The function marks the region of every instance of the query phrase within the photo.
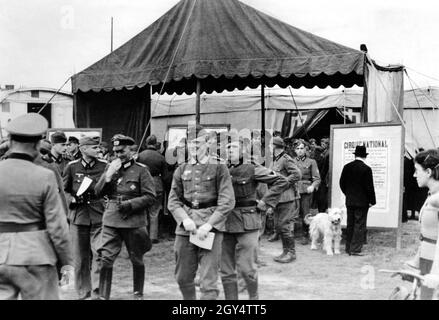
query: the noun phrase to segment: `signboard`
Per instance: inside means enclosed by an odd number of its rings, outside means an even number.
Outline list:
[[[331,125],[330,160],[330,207],[340,207],[345,205],[345,197],[340,188],[339,181],[344,165],[354,160],[353,153],[357,145],[365,145],[368,153],[365,163],[372,168],[374,185],[377,203],[368,210],[367,227],[397,229],[400,225],[402,208],[404,137],[404,131],[402,125],[398,123],[365,123],[367,124]],[[341,224],[346,226],[346,216]]]
[[[67,139],[72,136],[76,137],[78,140],[83,137],[86,136],[94,137],[99,136],[102,140],[102,128],[52,128],[47,131],[46,139],[50,140],[51,135],[57,131],[61,131],[65,133]]]
[[[172,125],[174,126],[169,126],[168,131],[168,149],[175,148],[173,147],[177,146],[180,140],[187,137],[187,125]],[[230,129],[228,125],[202,125],[207,133],[208,132],[214,131],[218,133],[221,132],[226,132]]]

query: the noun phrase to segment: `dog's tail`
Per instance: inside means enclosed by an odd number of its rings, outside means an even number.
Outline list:
[[[312,214],[307,214],[306,216],[305,214],[304,221],[306,225],[310,225],[310,224],[314,217]]]

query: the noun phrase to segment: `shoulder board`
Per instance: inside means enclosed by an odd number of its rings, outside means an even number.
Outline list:
[[[82,159],[79,159],[75,160],[68,162],[68,165],[75,164],[73,163],[77,163]]]
[[[107,164],[108,162],[106,160],[102,159],[97,159],[97,161]]]
[[[137,162],[134,163],[141,167],[147,167],[147,166],[141,163]]]

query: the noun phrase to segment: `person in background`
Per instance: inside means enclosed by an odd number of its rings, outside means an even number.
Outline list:
[[[65,167],[70,161],[66,156],[67,148],[66,144],[67,140],[66,135],[61,131],[57,131],[51,135],[50,139],[52,146],[48,161],[50,162],[54,162],[57,166],[60,173],[62,175]]]
[[[367,155],[366,146],[357,146],[354,153],[355,160],[346,164],[343,168],[340,179],[339,184],[342,191],[346,197],[347,218],[346,243],[346,251],[349,255],[356,256],[363,256],[361,250],[366,238],[367,214],[370,207],[376,204],[376,200],[373,180],[372,169],[365,163]]]
[[[316,160],[320,175],[321,179],[321,182],[319,187],[315,193],[316,198],[317,202],[317,207],[319,212],[325,212],[328,208],[328,201],[329,179],[329,138],[323,137],[320,141],[321,147],[321,151],[320,156]]]
[[[424,276],[424,280],[421,286],[420,300],[432,300],[439,287],[439,246],[438,242],[439,224],[439,150],[435,149],[431,149],[418,153],[415,157],[415,171],[414,176],[419,187],[428,189],[428,196],[421,210],[419,219],[421,228],[420,245],[415,258],[407,262],[408,265],[419,270],[420,274]]]
[[[98,155],[100,159],[105,160],[108,162],[112,162],[110,161],[114,159],[110,159],[110,155],[108,143],[104,141],[103,140],[100,144],[100,151]]]
[[[154,181],[154,185],[156,193],[156,197],[152,206],[148,208],[149,212],[150,226],[150,236],[152,243],[159,243],[159,214],[163,207],[163,194],[164,190],[163,185],[163,179],[167,174],[167,164],[164,156],[160,154],[157,148],[158,143],[155,135],[152,135],[146,138],[146,149],[139,154],[137,161],[147,166],[149,169]]]
[[[55,265],[58,259],[62,265],[72,267],[72,255],[66,217],[62,214],[63,210],[54,173],[47,169],[32,163],[38,154],[38,144],[48,127],[47,119],[36,113],[27,113],[12,120],[5,128],[10,135],[10,152],[7,159],[0,162],[0,178],[8,183],[0,183],[0,300],[16,300],[19,296],[24,300],[55,300],[59,299],[57,271]]]
[[[76,160],[81,158],[81,153],[79,149],[79,142],[78,138],[74,137],[75,136],[71,136],[68,138],[67,145],[67,157],[71,160]]]
[[[274,159],[271,168],[274,171],[278,174],[284,176],[288,180],[289,186],[281,195],[279,202],[274,211],[274,222],[277,233],[281,236],[283,250],[282,254],[274,258],[274,261],[281,263],[290,263],[296,259],[296,255],[294,233],[294,224],[297,218],[300,204],[299,200],[300,196],[297,187],[297,183],[301,178],[301,173],[299,168],[295,165],[293,160],[285,151],[285,144],[282,138],[278,137],[273,137],[273,151]],[[267,215],[273,214],[273,210],[267,209]]]
[[[309,242],[309,227],[304,220],[305,216],[309,214],[312,201],[313,192],[318,189],[320,182],[320,176],[316,161],[308,157],[306,153],[306,143],[300,139],[296,141],[294,148],[296,155],[293,159],[294,164],[301,170],[301,178],[298,182],[298,188],[300,195],[300,207],[299,214],[302,224],[302,245],[307,245]]]

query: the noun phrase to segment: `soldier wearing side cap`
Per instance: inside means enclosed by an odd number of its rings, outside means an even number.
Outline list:
[[[34,159],[38,153],[37,146],[48,126],[47,120],[39,114],[29,113],[16,118],[9,123],[6,128],[10,135],[10,152],[7,159],[0,162],[0,176],[5,183],[0,184],[0,299],[17,299],[20,294],[22,299],[49,300],[59,299],[57,271],[55,265],[58,258],[63,266],[71,265],[71,251],[68,230],[68,226],[65,216],[59,213],[63,210],[56,184],[55,175],[49,170],[33,163]]]
[[[208,147],[208,136],[201,126],[189,127],[188,138],[188,152],[191,158],[179,166],[174,173],[168,204],[168,208],[177,222],[176,237],[174,247],[176,255],[176,265],[175,276],[184,300],[196,300],[195,277],[198,267],[200,271],[200,281],[201,299],[217,299],[219,291],[217,285],[221,256],[221,248],[226,219],[235,203],[233,188],[229,172],[226,165],[221,163],[217,157],[210,154]],[[204,249],[197,246],[189,241],[190,232],[202,240],[206,239],[210,231],[215,233],[211,250]]]
[[[281,236],[283,251],[281,255],[274,258],[274,261],[281,263],[290,263],[296,259],[296,255],[294,235],[294,224],[298,216],[300,201],[299,203],[300,196],[297,187],[297,183],[301,178],[301,171],[294,163],[292,158],[285,152],[285,143],[281,137],[273,137],[273,149],[274,161],[272,162],[271,169],[277,173],[286,177],[290,186],[283,192],[279,201],[274,211],[274,219],[276,231]],[[271,210],[267,210],[268,214]]]
[[[105,209],[103,219],[101,246],[98,251],[101,264],[99,291],[101,298],[110,299],[113,264],[121,249],[122,241],[126,245],[133,267],[134,299],[143,299],[145,269],[143,259],[143,255],[151,249],[151,243],[146,229],[147,223],[146,208],[152,205],[156,196],[153,179],[146,166],[134,161],[131,156],[130,146],[135,144],[134,139],[117,133],[112,139],[114,153],[117,157],[107,167],[95,187],[96,194],[105,198]]]
[[[81,152],[79,146],[80,146],[79,139],[73,136],[71,136],[68,138],[67,145],[67,158],[74,160],[80,159],[82,157]]]
[[[67,139],[65,134],[61,131],[57,131],[51,135],[50,140],[52,144],[51,152],[49,154],[47,161],[55,163],[57,166],[61,175],[62,175],[66,166],[70,161],[66,156],[67,147],[66,145]]]
[[[256,258],[258,248],[259,230],[262,225],[261,215],[257,209],[261,211],[276,207],[282,193],[288,186],[288,181],[282,176],[267,168],[246,159],[246,155],[249,155],[249,151],[242,140],[228,144],[230,156],[229,170],[232,180],[235,197],[235,207],[227,217],[222,247],[221,276],[226,300],[238,300],[238,284],[237,271],[245,281],[250,300],[258,300],[258,280]],[[260,200],[256,199],[257,183],[265,183],[269,185],[268,190]]]
[[[94,298],[99,298],[99,271],[97,250],[100,245],[100,236],[102,228],[102,217],[104,210],[103,201],[96,196],[94,189],[97,182],[102,175],[106,167],[107,162],[97,158],[99,150],[99,137],[84,137],[79,140],[81,158],[70,162],[65,168],[63,178],[65,191],[69,196],[70,200],[69,209],[70,233],[72,240],[74,256],[75,278],[75,288],[78,295],[79,299]],[[81,194],[77,195],[85,178],[91,179],[91,183],[85,191],[81,190]],[[92,260],[90,264],[90,257]],[[91,258],[90,251],[92,252]]]

